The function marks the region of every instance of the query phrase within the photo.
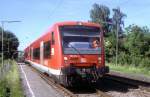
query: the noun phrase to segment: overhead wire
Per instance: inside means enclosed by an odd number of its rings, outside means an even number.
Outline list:
[[[50,18],[54,15],[58,8],[62,5],[63,1],[64,0],[59,0],[58,4],[56,6],[51,12],[51,14],[49,18]]]
[[[129,3],[129,0],[125,0],[125,1],[120,3],[120,4],[117,5],[120,6],[121,6],[125,4]]]
[[[132,17],[137,17],[135,16],[143,15],[145,13],[143,9],[137,9],[138,11],[136,14],[135,12],[133,16],[132,14]],[[119,7],[123,7],[125,5],[129,3],[131,3],[131,1],[127,0],[124,1],[118,4]],[[147,7],[149,7],[148,5]],[[138,7],[138,6],[137,5],[137,7]],[[146,7],[146,6],[145,5],[145,7]]]

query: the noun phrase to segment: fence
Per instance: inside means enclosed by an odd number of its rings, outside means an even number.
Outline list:
[[[4,78],[11,68],[11,64],[10,60],[5,60],[3,66],[1,63],[0,66],[0,80]],[[0,60],[0,62],[1,62],[1,61]]]

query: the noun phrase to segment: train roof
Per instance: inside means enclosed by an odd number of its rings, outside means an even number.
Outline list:
[[[68,25],[81,25],[90,26],[94,26],[101,27],[101,25],[95,23],[89,22],[75,21],[67,21],[63,22],[58,22],[53,25],[59,26]]]
[[[75,21],[66,21],[62,22],[58,22],[52,25],[48,30],[48,31],[45,32],[47,33],[43,33],[45,34],[41,36],[47,35],[46,34],[49,33],[49,30],[55,26],[59,26],[72,25],[81,25],[90,26],[101,27],[101,25],[91,22]],[[24,49],[25,50],[29,49],[29,47],[31,45],[36,41],[40,39],[39,37],[38,39],[37,39],[30,44],[30,45],[27,45],[29,46]]]

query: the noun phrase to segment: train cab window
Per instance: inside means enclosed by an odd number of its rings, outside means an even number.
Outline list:
[[[40,48],[36,48],[34,49],[33,50],[33,59],[40,59]]]
[[[49,41],[45,42],[44,43],[44,58],[49,58],[50,56],[51,46],[51,42]]]
[[[64,54],[99,54],[101,53],[100,40],[101,36],[100,35],[101,32],[99,27],[88,26],[74,25],[72,26],[60,26],[60,32],[62,36],[62,42],[63,50]]]

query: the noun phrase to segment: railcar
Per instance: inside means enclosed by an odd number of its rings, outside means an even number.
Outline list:
[[[95,82],[101,77],[105,74],[109,72],[109,67],[105,66],[105,56],[103,39],[103,32],[100,25],[94,23],[86,22],[81,22],[70,21],[66,22],[62,22],[56,23],[43,35],[35,41],[28,46],[25,50],[25,60],[30,63],[34,67],[43,72],[48,74],[61,84],[68,87],[68,86],[72,86],[76,84],[77,83],[87,81],[85,82],[91,83]]]

